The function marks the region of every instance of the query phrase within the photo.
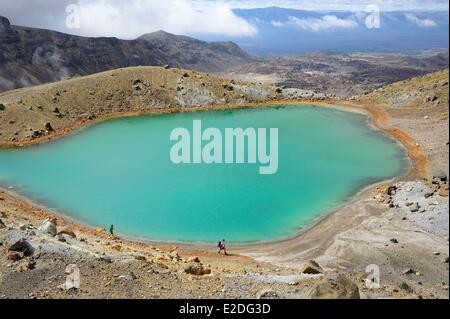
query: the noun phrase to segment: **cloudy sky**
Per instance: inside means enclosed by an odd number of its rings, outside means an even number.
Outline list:
[[[382,10],[448,10],[448,0],[373,0],[369,1],[353,0],[202,0],[28,0],[0,0],[0,15],[8,17],[12,24],[50,29],[86,36],[114,36],[125,39],[131,39],[148,32],[163,30],[178,34],[186,34],[199,33],[246,37],[253,36],[258,33],[257,27],[250,22],[236,16],[233,12],[232,8],[255,8],[273,6],[309,10],[349,10],[353,11],[362,10],[369,4],[378,4]],[[408,18],[415,23],[430,23],[432,22],[418,20],[412,15]],[[351,27],[352,22],[334,21],[345,27]],[[290,23],[303,23],[295,20]],[[330,20],[324,23],[334,22]]]
[[[377,4],[385,10],[430,10],[448,10],[448,0],[314,0],[242,0],[227,0],[223,2],[227,2],[232,8],[255,8],[276,6],[281,7],[308,10],[351,10],[357,8],[361,9],[370,4]],[[205,3],[217,3],[217,0],[191,0],[190,2],[200,6],[205,6]]]

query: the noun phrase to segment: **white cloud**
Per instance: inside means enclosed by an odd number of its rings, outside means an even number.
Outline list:
[[[275,6],[308,10],[348,10],[352,12],[363,12],[369,3],[379,5],[382,11],[393,10],[406,10],[410,12],[417,10],[435,10],[440,9],[448,12],[448,0],[295,0],[12,0],[0,0],[0,15],[8,17],[13,24],[25,26],[49,29],[74,34],[90,36],[115,36],[128,39],[136,37],[142,34],[162,29],[176,34],[189,34],[198,33],[237,36],[252,36],[258,32],[257,27],[259,23],[256,19],[246,20],[235,15],[230,8],[250,8]],[[84,8],[81,29],[69,29],[65,24],[66,15],[65,11],[66,5],[79,3]],[[418,15],[410,22],[424,26],[433,26],[434,21]],[[351,18],[361,25],[365,22],[358,15]],[[290,21],[273,21],[275,25],[281,26]],[[321,25],[325,25],[327,21],[323,21]]]
[[[186,0],[131,0],[127,1],[113,0],[79,0],[78,4],[80,8],[80,29],[72,31],[89,36],[114,36],[126,39],[132,39],[149,32],[160,30],[178,34],[198,33],[213,34],[220,34],[232,36],[251,36],[257,34],[257,28],[245,20],[236,16],[226,3],[216,3],[203,9],[196,9]]]
[[[275,27],[282,27],[286,24],[280,21],[271,21],[271,25]]]
[[[276,27],[280,27],[288,25],[291,26],[295,26],[303,29],[312,31],[316,32],[337,29],[346,29],[358,27],[358,23],[354,20],[349,18],[345,19],[341,19],[333,15],[326,15],[319,18],[312,18],[302,19],[292,16],[290,16],[286,22],[272,21],[271,24]]]
[[[405,18],[409,21],[421,27],[433,27],[437,26],[437,24],[434,20],[428,19],[421,19],[414,14],[408,13],[406,15],[405,13]]]

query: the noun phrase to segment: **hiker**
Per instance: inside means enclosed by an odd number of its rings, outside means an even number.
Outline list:
[[[109,229],[111,235],[114,236],[114,225],[111,225],[110,227],[110,231]]]
[[[226,257],[228,255],[226,251],[225,240],[224,238],[221,242],[220,240],[218,244],[219,252],[218,251],[219,255],[223,250]]]

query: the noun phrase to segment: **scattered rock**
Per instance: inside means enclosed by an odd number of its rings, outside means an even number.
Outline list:
[[[19,255],[19,253],[14,251],[10,251],[9,253],[8,251],[7,259],[14,262],[18,261],[23,258],[22,257],[20,253]]]
[[[189,263],[199,263],[201,262],[199,258],[200,257],[191,257],[186,261]]]
[[[449,189],[447,188],[440,188],[438,192],[441,197],[449,197]]]
[[[181,259],[177,251],[173,251],[169,253],[169,256],[172,260],[177,261],[181,260]]]
[[[164,65],[163,68],[166,69],[166,70],[171,68],[170,65]]]
[[[62,284],[56,287],[63,291],[67,291],[66,292],[71,294],[75,293],[78,289],[76,286],[64,284]]]
[[[414,204],[410,206],[410,212],[414,213],[419,211],[420,209],[420,205],[418,203],[414,203]]]
[[[439,202],[435,201],[434,202],[430,202],[429,205],[432,206],[438,206],[439,204]]]
[[[211,269],[205,267],[200,263],[191,263],[187,265],[184,270],[185,273],[197,276],[201,276],[210,274],[211,273]]]
[[[45,126],[45,130],[48,132],[53,132],[54,130],[51,124],[52,123],[46,123]]]
[[[433,252],[433,255],[436,256],[440,256],[440,252]]]
[[[105,232],[105,229],[101,227],[98,227],[100,228],[96,228],[94,231],[94,234],[97,235],[99,235]]]
[[[442,172],[439,173],[433,176],[433,180],[432,178],[433,183],[438,184],[442,183],[446,183],[448,180],[448,178],[446,174]]]
[[[360,299],[359,287],[355,284],[344,275],[338,272],[334,271],[333,272],[327,273],[323,279],[317,284],[307,293],[307,297],[311,299]]]
[[[270,289],[264,289],[257,293],[257,299],[268,299],[266,300],[273,299],[279,299],[279,295],[274,291]]]
[[[38,227],[39,230],[46,234],[48,234],[54,237],[55,236],[57,235],[57,227],[56,220],[54,219],[48,219],[44,221],[41,226]]]
[[[108,263],[113,263],[114,261],[112,257],[110,256],[106,256],[107,255],[103,256],[100,256],[98,259],[103,262]]]
[[[31,137],[34,138],[38,138],[42,136],[44,134],[40,131],[37,130],[33,131]]]
[[[424,195],[426,199],[433,197],[435,193],[433,190],[432,192],[428,192]]]
[[[6,106],[2,103],[0,103],[0,111],[5,111],[6,110]]]
[[[0,229],[2,229],[6,228],[6,226],[2,220],[0,218]]]
[[[118,280],[131,281],[135,280],[136,279],[137,279],[136,275],[134,273],[130,272],[129,274],[118,276],[120,277],[117,277]]]
[[[119,244],[114,244],[110,247],[113,249],[117,251],[121,251],[122,250],[122,246]]]
[[[63,234],[70,236],[71,238],[75,238],[77,237],[74,231],[71,229],[67,227],[64,228],[64,229],[58,232],[58,235],[65,235]]]
[[[405,282],[402,282],[399,286],[400,289],[408,293],[413,293],[413,289]]]
[[[438,97],[434,95],[430,96],[427,96],[426,101],[427,102],[434,102],[439,99],[438,98]]]
[[[413,269],[409,268],[405,269],[402,273],[404,275],[412,274],[415,273]]]
[[[396,244],[400,243],[399,242],[397,239],[393,238],[394,239],[390,239],[390,242]]]
[[[35,261],[31,259],[29,260],[28,260],[26,264],[26,268],[29,270],[31,270],[35,269],[36,265],[36,261]]]
[[[310,275],[317,274],[322,274],[323,272],[323,270],[318,263],[313,260],[309,260],[311,261],[306,262],[300,272],[303,274],[312,274]]]
[[[11,252],[20,252],[24,254],[26,256],[32,256],[34,252],[34,248],[31,245],[26,239],[22,238],[11,245],[8,250]]]
[[[228,91],[232,91],[234,90],[234,86],[231,84],[225,84],[224,83],[223,88]]]
[[[159,253],[158,252],[155,256],[155,259],[159,261],[161,261],[165,260],[165,256],[163,254]]]
[[[141,261],[147,261],[147,258],[145,256],[141,255],[136,255],[134,256],[136,260]]]
[[[387,191],[387,193],[389,196],[393,196],[396,195],[397,191],[397,186],[393,185],[395,186],[390,186]]]

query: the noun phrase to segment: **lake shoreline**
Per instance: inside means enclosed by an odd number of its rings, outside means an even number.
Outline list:
[[[391,122],[398,123],[399,118],[391,108],[350,101],[339,102],[331,101],[332,105],[323,105],[368,115],[368,124],[380,129],[406,148],[411,168],[402,176],[365,187],[340,206],[329,212],[306,229],[301,229],[297,235],[282,241],[240,245],[228,244],[228,256],[219,255],[215,244],[198,244],[149,242],[111,236],[102,228],[95,229],[34,204],[25,198],[13,195],[14,191],[0,190],[0,217],[8,227],[0,230],[0,239],[11,244],[11,236],[21,236],[43,251],[40,256],[36,270],[29,270],[37,280],[34,284],[21,275],[28,262],[28,258],[12,263],[7,260],[7,246],[0,247],[5,253],[0,259],[4,264],[5,279],[0,282],[0,286],[9,298],[26,298],[31,290],[36,298],[72,298],[72,295],[53,284],[41,290],[41,282],[56,272],[63,273],[66,266],[73,263],[81,266],[83,277],[83,289],[76,292],[76,296],[87,298],[104,298],[114,296],[118,298],[189,298],[193,296],[204,298],[256,298],[258,292],[267,289],[274,290],[284,297],[307,298],[312,285],[320,282],[322,274],[313,278],[301,273],[306,263],[310,260],[317,262],[326,274],[338,270],[359,287],[361,298],[448,298],[448,291],[443,283],[448,282],[448,239],[429,233],[416,225],[395,208],[390,208],[383,199],[388,186],[404,180],[414,180],[413,183],[424,183],[429,170],[438,166],[435,158],[430,158],[430,164],[424,154],[429,155],[427,140],[423,139],[422,131],[412,130],[400,122],[399,129],[390,128]],[[362,278],[366,278],[367,265],[378,265],[382,274],[383,285],[379,290],[367,289]],[[45,219],[56,219],[58,231],[74,231],[76,238],[65,235],[52,237],[38,229]],[[193,260],[200,260],[201,267],[211,270],[211,275],[195,276],[186,273]],[[124,278],[136,278],[127,284],[137,290],[131,292],[123,289]],[[398,288],[402,280],[415,289],[410,293]],[[423,116],[412,110],[410,117],[416,123],[423,121]],[[409,267],[417,271],[416,275],[403,275],[404,270]],[[298,278],[288,284],[276,282],[285,278]],[[410,132],[421,141],[421,147],[405,132]],[[447,199],[436,194],[435,198],[442,202]],[[441,131],[442,125],[437,125],[434,134]],[[284,103],[271,101],[270,105]],[[23,285],[31,289],[24,292]],[[56,247],[58,258],[53,255]],[[300,101],[290,101],[295,105]],[[421,284],[416,284],[420,276]],[[60,277],[56,282],[63,283]]]
[[[369,185],[361,189],[344,203],[317,218],[310,226],[306,227],[293,236],[278,240],[236,244],[235,247],[239,250],[246,251],[253,248],[300,240],[303,235],[317,228],[333,214],[348,205],[359,200],[369,190],[374,190],[388,183],[403,179],[422,178],[426,177],[427,167],[426,157],[421,153],[414,140],[410,135],[399,129],[390,129],[386,127],[390,115],[381,108],[370,104],[360,105],[348,102],[301,100],[278,100],[261,103],[251,103],[243,105],[217,105],[204,107],[178,108],[150,110],[148,112],[138,111],[112,113],[96,118],[91,121],[83,121],[73,127],[58,131],[50,135],[27,142],[9,143],[0,146],[8,148],[23,147],[45,143],[77,132],[85,127],[115,118],[132,117],[155,114],[169,114],[183,112],[194,112],[203,111],[257,108],[284,105],[300,106],[305,105],[315,105],[319,107],[332,108],[343,111],[366,115],[369,119],[369,124],[375,129],[385,133],[403,146],[406,150],[411,164],[406,175]],[[6,195],[13,205],[41,218],[55,218],[83,233],[92,234],[99,234],[98,230],[94,230],[92,226],[83,223],[77,220],[50,210],[33,202],[26,198],[8,190],[0,188],[1,193]],[[172,242],[151,241],[128,237],[122,238],[131,244],[135,242],[141,244],[166,246],[174,244],[190,249],[200,250],[205,249],[210,249],[206,243]]]
[[[4,142],[0,142],[0,148],[19,148],[42,144],[75,133],[80,130],[93,125],[106,121],[114,119],[132,117],[167,114],[171,114],[191,112],[221,111],[228,110],[233,110],[259,108],[266,108],[275,107],[279,105],[314,105],[334,108],[343,111],[367,115],[365,110],[356,108],[352,105],[337,105],[335,100],[324,101],[310,100],[281,100],[251,103],[214,105],[186,107],[175,107],[159,108],[144,110],[135,110],[119,112],[113,112],[94,116],[89,120],[84,119],[73,125],[53,132],[47,135],[33,139],[24,141]]]
[[[406,150],[411,168],[396,179],[362,187],[341,206],[331,210],[309,228],[300,230],[297,236],[283,241],[239,246],[228,243],[228,256],[219,255],[215,242],[208,245],[156,243],[110,236],[104,228],[95,229],[34,204],[26,198],[15,195],[13,189],[0,191],[0,299],[135,298],[139,299],[182,298],[255,299],[268,290],[279,298],[308,299],[310,291],[324,282],[322,278],[336,271],[358,287],[362,299],[395,298],[432,299],[448,299],[448,183],[433,184],[433,176],[448,176],[448,70],[406,80],[360,96],[339,100],[325,93],[306,94],[301,90],[285,96],[284,89],[262,84],[221,78],[215,75],[184,70],[155,67],[134,67],[103,72],[99,74],[2,93],[0,99],[7,108],[0,112],[4,125],[0,127],[0,144],[4,147],[26,147],[76,133],[89,125],[111,118],[150,114],[295,104],[315,104],[367,115],[367,124],[387,135]],[[82,286],[76,292],[64,290],[66,266],[79,265],[82,277]],[[368,265],[380,269],[381,287],[377,289],[368,288],[366,282]],[[34,255],[29,256],[9,250],[21,238],[37,249]],[[305,275],[303,271],[311,259],[321,267],[321,275]],[[40,226],[48,218],[56,220],[57,235],[51,234]],[[387,191],[390,186],[398,187],[400,201],[395,203]],[[419,202],[424,211],[413,213],[407,205],[410,200]],[[54,134],[31,140],[32,136],[48,135],[47,122],[55,129]],[[436,96],[438,103],[424,103],[426,96]],[[218,104],[214,106],[189,108],[188,105]],[[427,189],[432,189],[434,195],[426,200]]]

